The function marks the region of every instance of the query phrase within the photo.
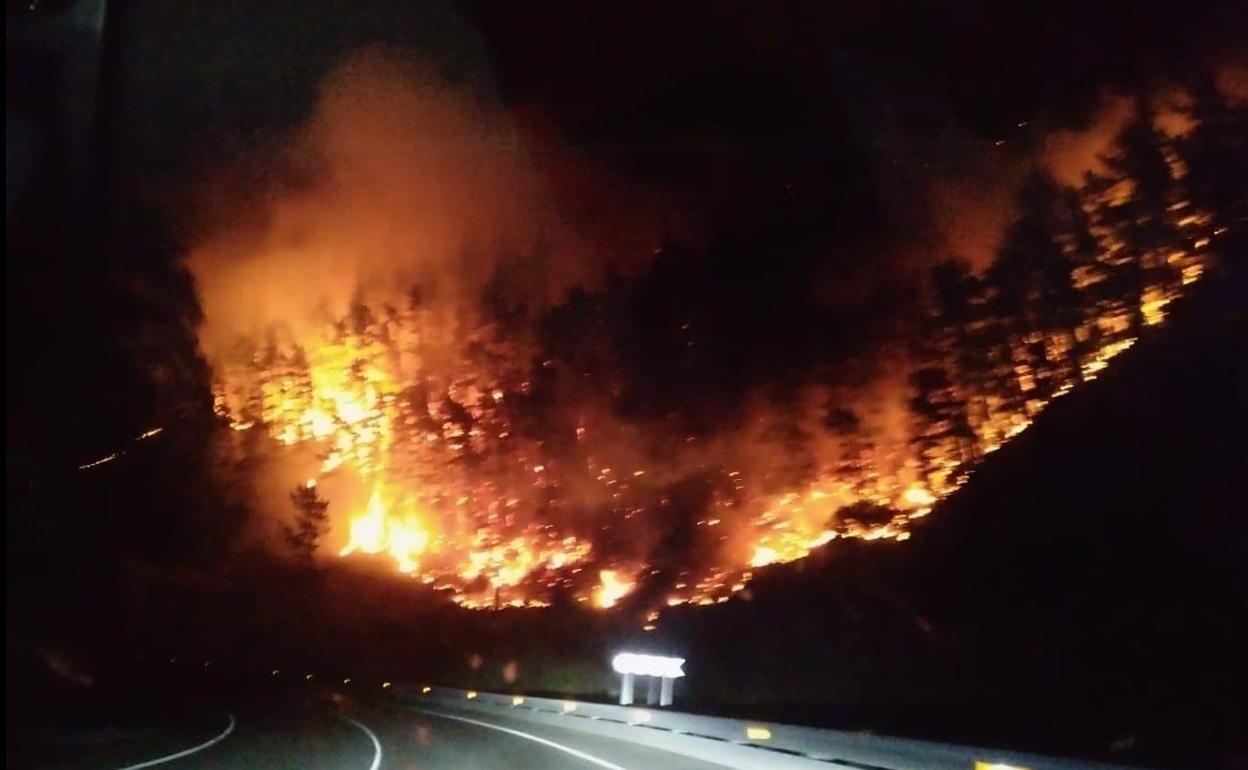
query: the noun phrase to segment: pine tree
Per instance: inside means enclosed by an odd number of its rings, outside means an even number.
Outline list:
[[[286,541],[298,560],[308,566],[312,564],[320,539],[328,531],[327,501],[319,497],[315,485],[307,484],[298,486],[289,494],[296,511],[296,517],[293,525],[284,525],[283,530]]]
[[[1185,181],[1194,207],[1211,215],[1209,231],[1223,235],[1216,247],[1219,251],[1243,253],[1226,240],[1231,237],[1242,248],[1248,219],[1248,105],[1225,99],[1211,77],[1204,77],[1192,89],[1193,101],[1189,112],[1197,126],[1179,141],[1179,153],[1189,171]]]
[[[1180,239],[1168,210],[1177,188],[1166,154],[1165,138],[1155,126],[1152,111],[1141,105],[1132,119],[1120,132],[1110,152],[1102,159],[1109,170],[1109,178],[1102,180],[1090,180],[1089,188],[1096,196],[1095,222],[1110,236],[1105,260],[1110,268],[1105,287],[1124,308],[1128,321],[1127,336],[1136,336],[1147,321],[1143,307],[1149,287],[1174,285],[1179,277],[1167,260],[1168,253]],[[1147,105],[1147,99],[1140,99],[1138,104]]]
[[[940,366],[930,366],[915,371],[910,377],[910,386],[914,392],[909,405],[914,424],[913,442],[921,459],[929,485],[939,488],[952,467],[973,458],[976,451],[976,437],[969,423],[966,405],[944,368]]]
[[[989,277],[993,290],[993,313],[1008,328],[1007,351],[1003,351],[1002,359],[1011,363],[1005,377],[1016,378],[1024,398],[1046,400],[1068,379],[1073,368],[1066,356],[1055,354],[1058,349],[1070,349],[1070,344],[1053,346],[1054,339],[1070,340],[1079,324],[1079,298],[1072,283],[1073,255],[1064,244],[1071,240],[1068,233],[1071,223],[1066,201],[1056,183],[1045,174],[1035,174],[1025,182],[1019,196],[1022,215],[1008,230]]]

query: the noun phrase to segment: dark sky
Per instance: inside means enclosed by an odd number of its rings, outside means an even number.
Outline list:
[[[751,3],[416,3],[334,2],[200,3],[120,5],[116,169],[124,198],[136,190],[146,202],[185,207],[173,193],[240,156],[265,155],[308,117],[322,79],[351,52],[368,45],[390,45],[432,63],[444,77],[506,107],[525,133],[530,153],[574,151],[593,171],[557,181],[570,199],[600,180],[667,191],[711,232],[767,216],[778,201],[821,231],[856,263],[880,259],[879,271],[895,272],[897,259],[911,261],[915,241],[939,242],[967,206],[986,206],[1010,197],[1009,183],[1054,129],[1084,129],[1108,93],[1128,94],[1184,79],[1244,45],[1235,2],[1210,0],[1190,4],[1046,2],[994,3],[878,2],[800,3],[762,6]],[[967,232],[963,258],[1003,227],[1008,212],[997,211]]]
[[[319,81],[346,53],[367,43],[393,43],[437,62],[446,76],[502,100],[512,109],[556,124],[561,137],[604,153],[636,171],[696,176],[697,149],[710,154],[729,145],[746,153],[793,153],[848,139],[861,154],[905,154],[933,163],[963,154],[962,140],[992,141],[1009,135],[1022,120],[1038,128],[1079,126],[1106,87],[1130,91],[1157,79],[1184,75],[1245,41],[1236,24],[1236,3],[1209,1],[1191,4],[1046,2],[1009,3],[861,2],[760,5],[752,3],[400,3],[344,2],[227,3],[131,4],[121,7],[122,85],[131,140],[144,148],[143,155],[167,169],[166,146],[176,161],[194,161],[185,144],[211,150],[295,123],[306,115]],[[676,147],[686,164],[664,162]]]

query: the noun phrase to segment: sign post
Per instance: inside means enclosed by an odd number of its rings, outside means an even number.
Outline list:
[[[634,689],[635,677],[639,676],[650,677],[647,689],[647,703],[651,705],[669,706],[673,703],[674,680],[685,675],[682,668],[685,659],[632,653],[620,653],[613,658],[612,665],[614,670],[621,675],[620,705],[631,705],[634,701]]]
[[[620,697],[620,705],[632,705],[634,697],[634,674],[630,673],[624,673],[622,679]]]

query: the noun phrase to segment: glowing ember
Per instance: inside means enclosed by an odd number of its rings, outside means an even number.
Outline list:
[[[118,450],[95,460],[77,466],[77,470],[88,470],[113,461],[121,457],[125,454],[125,450]],[[163,432],[163,428],[157,427],[143,432],[134,438],[132,442],[137,443],[153,437]]]
[[[750,566],[755,567],[760,567],[775,563],[781,560],[780,554],[776,549],[765,546],[755,547],[753,555],[750,560]]]
[[[919,507],[929,507],[938,500],[931,492],[924,488],[919,486],[912,486],[904,492],[902,498],[904,502]]]
[[[419,557],[428,546],[429,536],[421,526],[418,517],[410,512],[405,515],[390,515],[382,502],[380,490],[374,490],[369,499],[366,511],[352,520],[350,524],[350,539],[347,545],[340,551],[340,555],[345,556],[358,550],[368,554],[389,553],[402,573],[412,573],[417,570]]]
[[[594,592],[594,606],[601,608],[611,608],[622,598],[632,591],[635,583],[621,578],[616,570],[601,570],[599,574],[601,583]]]
[[[118,453],[110,453],[110,454],[98,459],[78,466],[78,470],[87,470],[112,461],[116,459],[120,456]]]

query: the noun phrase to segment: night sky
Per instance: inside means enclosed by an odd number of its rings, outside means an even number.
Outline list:
[[[195,4],[167,7],[121,6],[119,69],[121,173],[176,184],[236,151],[253,151],[307,117],[319,81],[349,52],[368,43],[394,45],[432,62],[441,74],[505,105],[534,134],[533,141],[569,144],[629,180],[675,185],[717,223],[739,217],[793,183],[796,198],[845,201],[872,197],[893,216],[924,217],[925,211],[900,211],[889,193],[941,179],[995,178],[1011,163],[1032,155],[1050,130],[1085,128],[1104,97],[1182,80],[1231,56],[1239,45],[1234,3],[1134,6],[1129,14],[1106,5],[1077,3],[967,4],[858,3],[772,9],[760,19],[745,3],[698,6],[640,3],[605,11],[562,4],[323,3],[314,15],[301,3],[271,3],[262,16],[245,4]],[[846,229],[877,230],[871,222]]]

